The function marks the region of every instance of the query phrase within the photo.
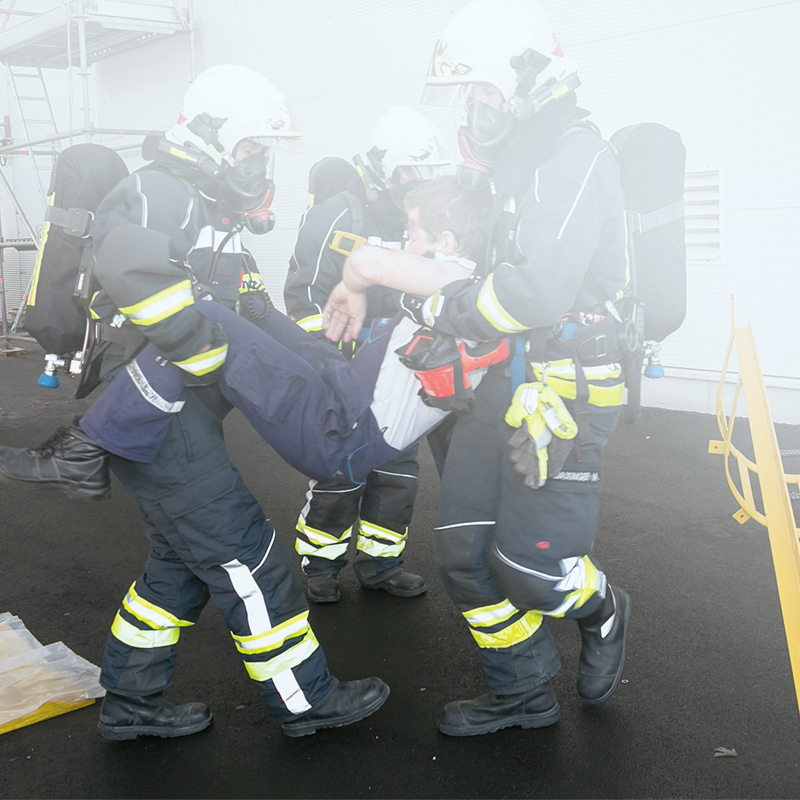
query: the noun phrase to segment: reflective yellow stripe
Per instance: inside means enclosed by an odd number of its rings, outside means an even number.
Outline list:
[[[482,607],[463,612],[463,615],[472,627],[490,626],[505,621],[518,612],[517,608],[506,599],[503,602],[489,606]]]
[[[295,543],[295,549],[298,554],[303,555],[315,556],[329,560],[334,560],[342,556],[347,552],[349,541],[343,544],[331,545],[323,547],[317,547],[308,543],[303,540],[298,538]]]
[[[303,534],[307,538],[311,544],[317,544],[321,547],[344,542],[350,538],[352,531],[352,526],[344,531],[339,537],[321,530],[310,527],[300,518],[297,523],[296,530]]]
[[[357,540],[357,550],[373,557],[393,557],[398,556],[403,552],[405,545],[405,539],[400,544],[390,545],[365,537],[359,536]]]
[[[360,534],[366,537],[385,539],[397,543],[404,541],[407,537],[408,528],[405,528],[403,532],[399,533],[394,531],[366,521],[360,521]]]
[[[504,333],[517,333],[528,328],[511,316],[499,302],[493,287],[493,274],[490,274],[483,284],[479,292],[477,303],[477,308],[484,317],[494,328]]]
[[[322,331],[322,314],[315,314],[317,315],[312,315],[297,321],[297,325],[307,332]]]
[[[193,626],[193,622],[180,619],[164,609],[141,597],[136,591],[134,581],[122,602],[123,607],[132,615],[155,630]]]
[[[169,317],[186,307],[193,304],[191,282],[187,279],[151,296],[140,302],[131,306],[118,309],[136,325],[152,325]]]
[[[589,367],[583,367],[584,376],[589,380],[595,380],[597,381],[620,377],[622,373],[621,366],[615,362],[613,363],[600,365]],[[575,380],[575,365],[572,359],[561,359],[552,361],[547,363],[547,376],[549,377],[553,375],[571,380]],[[542,368],[541,364],[534,364],[534,372],[538,374],[543,374]]]
[[[141,630],[125,620],[118,612],[112,624],[111,629],[113,636],[121,642],[135,648],[143,648],[147,649],[173,645],[177,643],[180,635],[180,630],[177,626],[162,630]]]
[[[536,611],[529,611],[524,616],[497,633],[486,633],[470,628],[471,633],[479,647],[489,649],[506,648],[526,640],[536,632],[542,623],[542,615]]]
[[[265,632],[243,636],[238,636],[231,634],[236,644],[238,650],[242,653],[261,653],[276,649],[282,646],[287,640],[304,634],[310,630],[308,620],[309,611],[306,611]]]
[[[203,352],[181,361],[172,362],[177,366],[185,371],[197,376],[208,374],[223,364],[226,358],[228,350],[227,344]]]
[[[41,260],[42,260],[44,248],[48,239],[50,225],[50,221],[45,221],[38,249],[30,291],[28,294],[27,305],[32,307],[36,305],[36,301],[37,291],[40,274]],[[55,191],[48,198],[47,205],[51,207],[54,206]]]
[[[252,679],[261,682],[273,679],[281,673],[301,664],[318,648],[319,644],[312,630],[310,629],[302,641],[285,652],[265,662],[252,662],[245,660],[244,665]]]
[[[588,403],[598,407],[608,407],[621,405],[623,400],[624,383],[620,383],[610,386],[601,386],[590,383],[588,387]],[[564,380],[548,375],[546,384],[553,388],[558,395],[566,399],[576,399],[576,385],[574,381]]]

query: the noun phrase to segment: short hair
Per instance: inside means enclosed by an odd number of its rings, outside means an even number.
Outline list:
[[[444,231],[451,231],[456,238],[459,254],[477,261],[482,252],[487,231],[491,198],[488,191],[477,191],[464,188],[453,175],[443,175],[422,183],[407,194],[404,203],[406,211],[415,208],[419,210],[418,219],[419,224],[427,234],[436,239],[440,238]]]

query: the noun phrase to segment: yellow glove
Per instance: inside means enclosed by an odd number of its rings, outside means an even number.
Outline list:
[[[572,447],[572,439],[577,435],[577,425],[558,394],[553,389],[539,382],[520,384],[505,415],[506,424],[517,429],[509,440],[512,449],[510,456],[516,471],[523,475],[525,485],[534,489],[542,487],[548,476],[559,473]]]

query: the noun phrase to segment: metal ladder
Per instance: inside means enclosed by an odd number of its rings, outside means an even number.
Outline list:
[[[8,67],[7,72],[20,114],[20,123],[22,127],[25,141],[46,139],[59,133],[43,74],[42,69],[38,67]],[[57,139],[38,146],[31,146],[26,153],[32,158],[33,169],[43,206],[46,206],[46,195],[49,184],[49,176],[56,158],[61,151],[61,141]],[[21,156],[26,151],[20,151]]]

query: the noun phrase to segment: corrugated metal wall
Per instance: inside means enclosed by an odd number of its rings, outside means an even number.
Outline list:
[[[610,0],[602,4],[585,0],[544,0],[563,46],[578,60],[582,82],[578,97],[607,136],[624,125],[655,120],[680,130],[688,150],[689,170],[715,169],[723,179],[722,259],[689,264],[689,312],[684,327],[665,342],[662,356],[669,375],[701,384],[716,379],[724,356],[731,319],[731,295],[735,298],[738,325],[751,318],[763,370],[770,384],[795,390],[796,409],[800,404],[800,357],[792,324],[800,287],[800,155],[797,133],[800,116],[796,94],[800,70],[795,38],[800,27],[800,3],[759,0]],[[325,154],[349,157],[365,150],[371,123],[392,104],[415,105],[437,122],[457,158],[454,111],[418,105],[425,74],[437,35],[463,0],[357,0],[342,4],[315,0],[194,0],[196,69],[224,62],[240,63],[262,71],[286,94],[309,148],[308,155],[278,154],[275,232],[250,242],[275,298],[279,298],[297,224],[305,205],[308,167]],[[98,126],[167,127],[173,120],[189,78],[189,38],[175,37],[100,63],[96,68],[100,99],[95,112]],[[648,389],[653,403],[708,411],[713,384],[687,393],[685,382],[667,379]],[[800,407],[791,420],[800,423]]]

